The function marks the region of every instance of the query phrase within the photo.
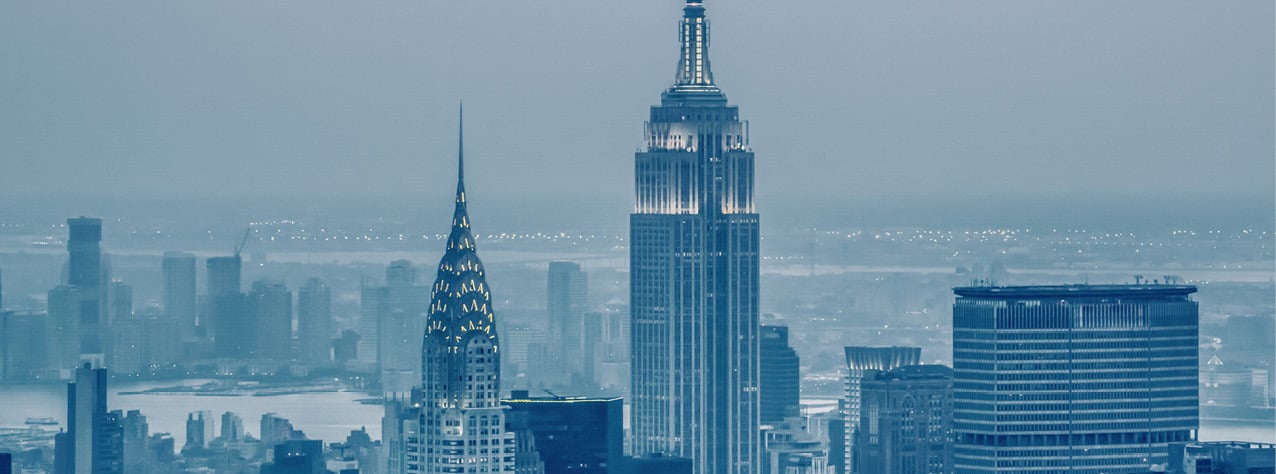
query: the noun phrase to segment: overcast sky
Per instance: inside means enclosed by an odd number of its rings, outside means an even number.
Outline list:
[[[674,78],[681,0],[607,1],[116,1],[5,1],[0,8],[0,194],[64,192],[111,195],[433,196],[453,189],[457,101],[465,101],[469,190],[494,196],[588,197],[625,201],[632,193],[632,166],[649,108]],[[708,0],[715,79],[751,124],[759,196],[825,196],[835,199],[907,194],[1108,195],[1211,194],[1273,195],[1273,2],[1269,0],[1202,1],[818,1]]]

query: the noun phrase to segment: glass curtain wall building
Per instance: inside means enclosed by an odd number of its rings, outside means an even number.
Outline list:
[[[759,218],[753,203],[754,154],[749,148],[747,126],[713,80],[708,54],[710,34],[704,7],[699,1],[687,1],[679,28],[681,48],[675,84],[662,94],[660,105],[653,106],[645,126],[646,149],[635,154],[636,205],[631,218],[631,339],[632,449],[635,454],[657,453],[693,459],[697,474],[756,473],[761,461],[760,449],[758,268]]]
[[[956,473],[1081,473],[1146,472],[1151,465],[1167,463],[1167,444],[1194,439],[1198,428],[1198,307],[1190,297],[1197,287],[1184,285],[1075,285],[1069,286],[991,287],[956,288],[954,310],[954,464]]]

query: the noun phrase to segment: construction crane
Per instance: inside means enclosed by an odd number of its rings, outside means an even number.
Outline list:
[[[245,232],[238,245],[234,246],[234,257],[240,257],[241,252],[245,246],[252,229],[251,226],[246,228]]]

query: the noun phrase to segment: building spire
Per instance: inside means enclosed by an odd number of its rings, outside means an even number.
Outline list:
[[[709,45],[709,25],[705,15],[705,10],[701,0],[687,0],[684,10],[684,16],[680,25],[680,37],[681,47],[678,72],[676,79],[676,86],[693,86],[710,87],[714,86],[708,53]]]
[[[458,189],[463,189],[464,169],[463,134],[463,101],[459,103],[458,118]]]

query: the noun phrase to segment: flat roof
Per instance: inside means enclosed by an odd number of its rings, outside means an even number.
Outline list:
[[[1175,296],[1184,296],[1197,292],[1197,287],[1192,285],[1146,284],[1114,285],[1089,285],[1080,284],[1076,285],[1007,286],[985,286],[959,287],[952,289],[955,294],[962,297],[1000,299],[1023,298],[1069,298],[1082,297],[1086,298],[1123,296],[1130,297]]]

